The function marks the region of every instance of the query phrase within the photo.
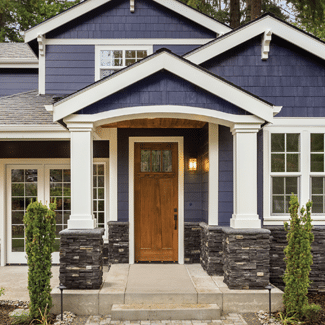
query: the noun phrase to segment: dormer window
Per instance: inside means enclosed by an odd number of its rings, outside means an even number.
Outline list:
[[[96,46],[96,64],[95,79],[96,81],[110,75],[115,72],[136,62],[141,60],[153,52],[152,46]]]

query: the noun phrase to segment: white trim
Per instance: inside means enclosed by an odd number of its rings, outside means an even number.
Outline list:
[[[85,1],[75,6],[75,7],[65,11],[24,32],[24,40],[26,43],[31,41],[36,38],[37,38],[38,34],[45,34],[56,28],[57,28],[74,19],[79,17],[84,14],[106,3],[108,3],[112,0],[93,0],[91,1]],[[231,28],[193,9],[192,8],[174,0],[152,0],[163,6],[168,8],[202,26],[217,33],[227,32],[231,30]]]
[[[219,178],[219,125],[211,123],[209,123],[209,182],[208,186],[209,190],[208,205],[208,225],[218,225],[218,210]]]
[[[202,45],[208,43],[216,38],[204,38],[200,39],[192,38],[188,39],[188,38],[181,39],[173,38],[147,38],[127,39],[129,38],[123,39],[84,39],[46,39],[45,44],[48,45],[111,45],[115,46],[122,45],[149,45],[153,46],[158,45]]]
[[[109,146],[109,212],[109,216],[108,221],[118,221],[118,151],[117,132],[117,128],[110,129]]]
[[[104,79],[81,91],[54,104],[54,110],[53,119],[57,121],[108,96],[157,72],[164,69],[178,76],[239,107],[269,122],[273,121],[273,105],[269,104],[238,88],[227,82],[212,75],[174,55],[168,52],[162,52],[147,58],[130,67],[112,75],[110,78]]]
[[[123,59],[123,63],[125,59],[125,51],[130,50],[138,50],[147,51],[147,56],[151,55],[153,52],[153,46],[145,45],[96,45],[95,48],[95,81],[101,79],[100,76],[100,69],[102,68],[100,65],[100,51],[107,50],[119,50],[124,52]],[[108,71],[110,68],[116,70],[120,70],[126,67],[124,64],[123,66],[117,67],[107,67]]]
[[[325,60],[325,44],[311,36],[271,16],[266,16],[257,20],[227,34],[213,42],[193,51],[184,57],[192,62],[196,64],[200,64],[210,59],[219,55],[236,46],[245,42],[254,37],[264,33],[265,31],[270,30],[274,34],[299,47]]]
[[[94,114],[72,114],[64,119],[65,123],[74,122],[93,122],[95,127],[103,124],[119,122],[125,120],[140,119],[147,118],[149,114],[151,118],[174,118],[195,120],[224,125],[224,126],[231,127],[235,124],[239,123],[256,124],[261,124],[265,121],[253,115],[235,115],[204,108],[184,106],[172,105],[156,105],[154,106],[146,106],[122,108],[115,110]]]
[[[266,60],[268,59],[268,55],[270,50],[270,44],[272,37],[272,31],[270,30],[266,30],[263,35],[262,40],[261,52],[261,56],[262,60]]]
[[[184,264],[184,150],[183,145],[184,141],[183,137],[129,137],[129,264],[134,264],[134,251],[135,247],[134,238],[134,144],[137,142],[174,142],[178,143],[178,212],[178,264]]]
[[[7,230],[6,232],[7,227],[6,208],[5,192],[6,176],[5,165],[0,163],[0,225],[1,251],[1,255],[0,266],[5,266],[7,262],[7,243],[6,236]]]
[[[45,67],[46,63],[46,57],[45,55],[46,51],[45,36],[39,35],[38,34],[37,39],[39,47],[39,54],[40,52],[39,59],[39,63],[38,82],[38,86],[39,94],[45,94],[45,81],[46,71]]]
[[[279,215],[271,215],[271,206],[272,202],[271,198],[272,194],[271,189],[271,175],[277,175],[285,177],[296,176],[299,178],[298,199],[300,206],[304,206],[311,199],[310,180],[310,176],[316,176],[324,177],[325,173],[318,173],[310,172],[310,133],[325,133],[324,118],[276,118],[273,125],[268,125],[263,128],[263,213],[264,225],[282,225],[284,221],[289,221],[290,217],[289,214]],[[271,133],[300,133],[300,172],[271,173]],[[313,223],[315,225],[325,225],[325,212],[324,216],[320,215],[312,215]]]
[[[39,64],[37,59],[0,59],[0,68],[29,68],[27,69],[33,68],[38,69]]]

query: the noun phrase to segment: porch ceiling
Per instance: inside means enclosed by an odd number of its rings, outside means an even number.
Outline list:
[[[152,119],[140,119],[123,121],[109,124],[101,125],[102,128],[201,128],[207,123],[205,122],[185,119],[165,118],[154,118]]]

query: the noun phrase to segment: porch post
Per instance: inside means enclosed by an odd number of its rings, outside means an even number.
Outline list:
[[[257,213],[257,133],[260,128],[260,124],[252,124],[248,125],[240,124],[234,124],[231,129],[233,136],[234,172],[233,176],[234,190],[234,205],[233,214],[229,224],[233,228],[261,228],[261,222]]]
[[[93,165],[93,123],[68,123],[68,127],[71,134],[71,196],[71,215],[68,221],[68,229],[94,229],[96,224],[93,215]]]

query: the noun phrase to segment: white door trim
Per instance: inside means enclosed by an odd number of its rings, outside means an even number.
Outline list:
[[[129,137],[129,264],[134,264],[134,251],[135,247],[134,238],[134,147],[135,143],[144,142],[169,142],[178,143],[178,212],[178,264],[184,264],[184,141],[183,137],[166,137]]]

